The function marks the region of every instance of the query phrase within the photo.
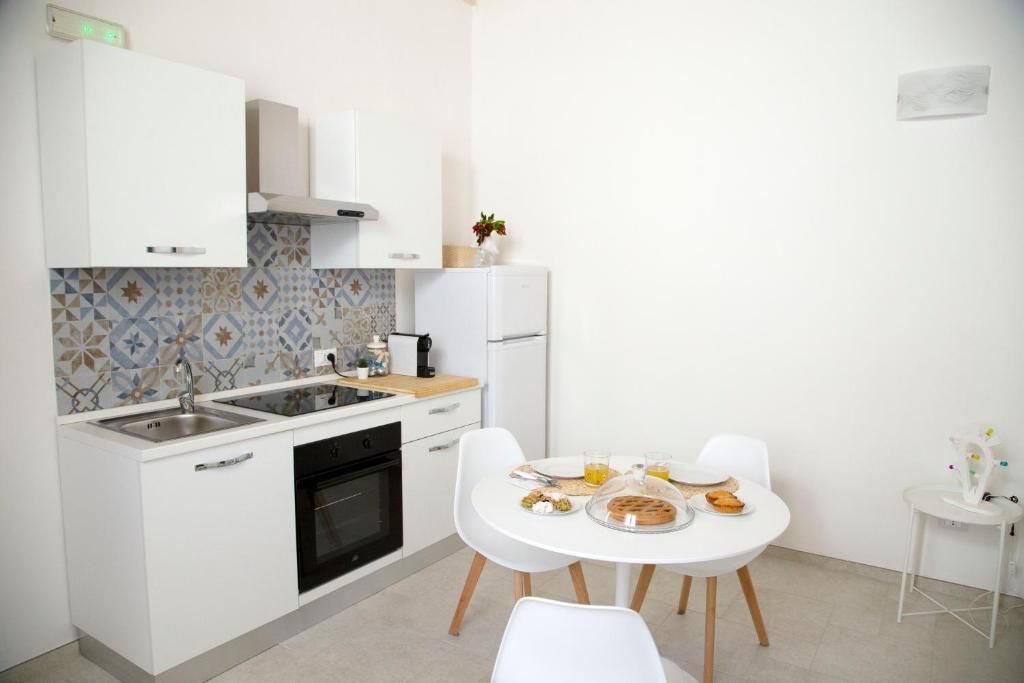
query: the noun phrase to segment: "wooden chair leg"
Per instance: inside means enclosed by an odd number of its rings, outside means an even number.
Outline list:
[[[705,643],[703,677],[703,683],[713,683],[715,636],[717,577],[707,577],[706,582],[706,605],[705,628]]]
[[[769,644],[765,626],[759,606],[755,590],[750,575],[748,566],[745,566],[737,570],[738,576],[749,611],[761,646],[768,646]]]
[[[578,604],[590,604],[590,600],[581,562],[578,561],[568,566],[568,567],[577,599]]]
[[[514,597],[516,602],[527,595],[527,583],[529,580],[529,574],[518,571],[514,571]]]
[[[656,565],[650,564],[644,564],[641,569],[630,605],[630,609],[639,613],[653,576]]]
[[[683,578],[677,611],[678,614],[684,614],[686,610],[692,582],[692,577],[686,574]]]
[[[449,629],[449,634],[453,636],[458,636],[461,622],[467,609],[487,558],[477,551],[470,568]]]
[[[524,584],[524,595],[528,597],[532,595],[532,579],[531,574],[525,573],[523,578]]]

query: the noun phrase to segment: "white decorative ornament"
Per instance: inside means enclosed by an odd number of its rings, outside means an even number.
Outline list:
[[[989,478],[997,465],[1006,466],[1006,461],[998,461],[993,457],[992,448],[1000,444],[1000,440],[995,434],[993,429],[979,426],[973,426],[959,435],[949,438],[957,454],[956,460],[948,466],[958,478],[961,484],[961,494],[949,493],[940,496],[945,502],[971,512],[993,516],[1001,514],[996,504],[981,500],[987,490]]]
[[[991,66],[986,65],[975,65],[935,69],[902,74],[898,78],[897,119],[902,120],[929,117],[959,115],[986,114]]]

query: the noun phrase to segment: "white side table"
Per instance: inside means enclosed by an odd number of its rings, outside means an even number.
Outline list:
[[[940,496],[959,490],[942,486],[919,486],[906,489],[903,494],[904,499],[910,506],[911,511],[906,554],[902,577],[897,619],[898,624],[906,616],[948,613],[982,636],[988,638],[990,649],[994,645],[1000,593],[1005,557],[1005,545],[1008,526],[1024,518],[1024,510],[1018,505],[999,499],[993,502],[999,507],[1000,515],[988,515],[971,512],[945,502]],[[999,546],[995,578],[990,632],[986,634],[956,613],[974,610],[985,610],[989,607],[975,607],[950,609],[915,585],[915,579],[919,569],[921,544],[924,531],[924,520],[922,514],[942,519],[976,525],[997,526],[999,533]],[[904,613],[903,608],[907,585],[908,573],[910,577],[910,592],[917,592],[940,608],[936,610]]]

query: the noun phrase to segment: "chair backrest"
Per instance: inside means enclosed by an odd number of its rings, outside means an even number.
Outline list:
[[[621,683],[625,681],[643,681],[647,683],[664,683],[666,679],[664,668],[656,646],[648,628],[638,613],[623,607],[580,605],[529,597],[517,601],[505,630],[492,675],[492,683],[519,683],[536,680],[587,681],[591,683]]]
[[[473,546],[478,546],[477,538],[495,533],[479,516],[471,502],[471,494],[474,487],[482,478],[504,468],[510,470],[525,462],[525,457],[515,438],[508,430],[501,428],[485,428],[465,433],[460,439],[454,503],[454,518],[457,531],[466,542]]]
[[[697,459],[697,463],[734,475],[748,479],[771,490],[768,450],[765,442],[755,438],[737,435],[724,434],[715,436],[707,442]]]

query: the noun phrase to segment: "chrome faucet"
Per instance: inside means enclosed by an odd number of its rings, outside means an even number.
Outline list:
[[[195,400],[192,369],[190,364],[186,358],[179,358],[174,367],[175,376],[184,372],[185,392],[179,398],[182,413],[186,414],[190,414],[194,413],[195,405]]]

